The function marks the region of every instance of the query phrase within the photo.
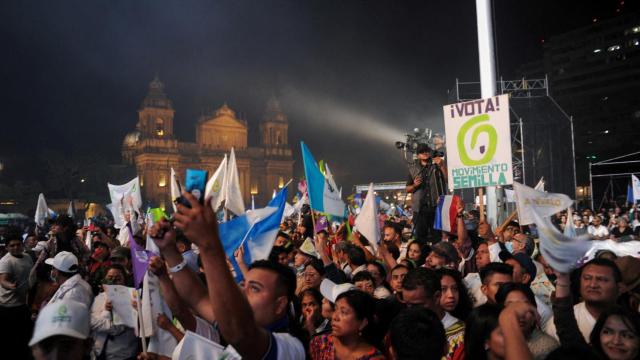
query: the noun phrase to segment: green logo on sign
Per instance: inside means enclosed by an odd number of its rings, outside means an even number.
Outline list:
[[[494,127],[489,124],[478,124],[487,121],[490,119],[488,114],[483,114],[473,117],[463,124],[458,133],[457,138],[457,145],[461,161],[465,166],[474,166],[486,164],[492,159],[496,152],[497,148],[497,133]],[[486,133],[488,136],[488,144],[479,146],[479,151],[482,156],[478,159],[474,159],[469,156],[465,143],[465,138],[467,133],[475,126],[471,135],[470,149],[475,149],[479,134]]]

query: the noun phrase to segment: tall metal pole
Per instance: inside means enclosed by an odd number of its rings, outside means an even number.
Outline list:
[[[591,196],[590,195],[591,208],[594,212],[595,214],[594,204],[593,185],[592,167],[592,163],[590,161],[589,163],[589,181],[590,187],[589,191]]]
[[[496,95],[495,53],[494,49],[492,17],[491,13],[491,0],[476,0],[477,24],[479,59],[479,64],[481,87],[481,98],[488,98]],[[497,190],[495,186],[486,187],[487,207],[487,221],[494,230],[497,226],[497,219],[498,205]]]
[[[573,176],[573,181],[574,189],[573,189],[575,197],[577,198],[577,181],[576,174],[575,153],[575,146],[574,129],[573,116],[569,117],[571,128],[572,150],[572,154]]]
[[[525,154],[525,149],[523,135],[524,131],[523,126],[523,122],[521,117],[519,117],[520,135],[521,150],[522,150],[521,154],[522,164],[522,183],[526,185]]]

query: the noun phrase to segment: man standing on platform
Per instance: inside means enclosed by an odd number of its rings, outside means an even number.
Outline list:
[[[412,199],[413,219],[416,239],[422,243],[426,243],[427,241],[438,242],[440,239],[439,233],[433,229],[436,208],[439,200],[439,196],[447,193],[446,175],[446,169],[443,158],[441,153],[434,153],[428,145],[424,144],[419,144],[417,150],[417,158],[410,168],[409,178],[407,182],[406,191],[412,194]]]

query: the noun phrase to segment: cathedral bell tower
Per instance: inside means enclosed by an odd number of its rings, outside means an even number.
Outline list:
[[[264,146],[267,156],[276,155],[274,156],[283,155],[282,150],[289,148],[288,143],[288,121],[286,116],[282,111],[278,101],[274,96],[268,101],[263,120],[260,122],[261,144]]]
[[[152,138],[169,139],[173,138],[173,122],[175,110],[173,108],[172,103],[164,91],[165,86],[156,76],[153,81],[149,84],[149,91],[142,103],[138,113],[138,122],[136,126],[138,130],[143,138]]]

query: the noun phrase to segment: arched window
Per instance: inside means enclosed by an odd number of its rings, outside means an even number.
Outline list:
[[[159,118],[156,118],[155,124],[155,128],[157,136],[163,136],[164,134],[164,123],[163,119]]]

